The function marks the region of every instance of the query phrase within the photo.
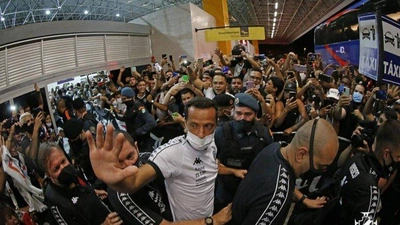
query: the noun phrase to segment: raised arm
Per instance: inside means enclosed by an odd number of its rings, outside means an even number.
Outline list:
[[[122,80],[122,75],[125,70],[125,68],[123,65],[120,69],[119,74],[117,80],[117,84],[122,88],[126,85],[122,82],[121,78]]]
[[[108,124],[105,137],[103,133],[103,127],[100,122],[97,126],[97,130],[96,141],[94,140],[90,131],[86,132],[86,135],[90,150],[90,158],[93,169],[97,177],[108,185],[113,189],[119,192],[131,193],[135,192],[148,183],[155,179],[157,175],[155,169],[148,164],[142,165],[139,170],[136,166],[130,166],[123,169],[119,167],[119,161],[118,156],[126,140],[124,138],[123,134],[118,134],[114,141],[113,136],[114,127],[110,124]]]

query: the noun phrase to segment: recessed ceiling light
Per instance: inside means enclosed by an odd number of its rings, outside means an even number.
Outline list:
[[[117,12],[116,17],[120,17],[120,14],[118,13]]]
[[[276,22],[276,18],[274,18],[273,20],[274,24]]]
[[[45,13],[47,15],[51,14],[50,13],[50,10],[46,10]]]
[[[278,2],[276,2],[275,5],[275,9],[278,9]]]
[[[274,17],[278,16],[277,15],[277,11],[274,12]]]
[[[88,10],[85,10],[84,13],[86,15],[89,13]]]

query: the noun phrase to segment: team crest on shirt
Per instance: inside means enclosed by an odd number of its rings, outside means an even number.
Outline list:
[[[145,113],[146,111],[145,107],[144,106],[140,106],[138,109],[140,112]]]
[[[80,197],[72,197],[71,200],[72,203],[75,204],[78,202],[79,198]]]

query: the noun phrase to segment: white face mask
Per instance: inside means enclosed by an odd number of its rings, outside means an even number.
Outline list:
[[[48,127],[51,127],[52,123],[46,123],[47,128]]]
[[[122,99],[121,98],[117,98],[116,100],[118,104],[121,104],[122,103]]]
[[[210,144],[214,141],[214,131],[212,134],[208,135],[203,138],[202,139],[195,135],[189,131],[188,130],[186,137],[187,140],[192,147],[197,150],[206,150]]]

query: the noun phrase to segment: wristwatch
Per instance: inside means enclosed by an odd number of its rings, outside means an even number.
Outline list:
[[[205,220],[205,224],[208,225],[213,225],[213,218],[211,217],[206,217]]]

